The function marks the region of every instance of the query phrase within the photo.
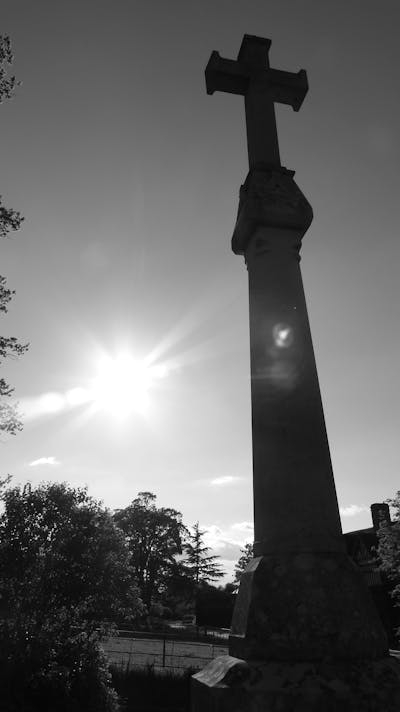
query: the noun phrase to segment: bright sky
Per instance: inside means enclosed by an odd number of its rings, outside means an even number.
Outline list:
[[[210,528],[210,541],[231,569],[243,541],[251,539],[252,501],[247,292],[247,275],[243,261],[229,250],[236,215],[239,187],[247,172],[243,105],[240,97],[205,92],[204,70],[212,49],[234,60],[244,33],[272,38],[271,66],[291,71],[306,68],[311,88],[299,113],[279,106],[277,112],[282,164],[296,171],[296,180],[314,208],[315,219],[303,241],[302,268],[344,531],[370,526],[369,504],[392,496],[399,487],[399,377],[400,330],[398,217],[400,96],[399,3],[395,0],[324,0],[197,0],[2,0],[0,33],[11,35],[15,57],[13,70],[22,83],[15,98],[0,107],[2,147],[1,190],[5,204],[21,211],[26,218],[22,231],[0,244],[1,270],[17,293],[7,316],[2,317],[2,332],[32,344],[20,361],[4,363],[3,374],[13,385],[26,416],[23,433],[0,444],[3,473],[12,473],[15,483],[65,479],[73,485],[85,485],[110,508],[126,506],[142,489],[156,493],[159,504],[181,510],[185,523]],[[152,372],[138,371],[129,387],[141,400],[136,410],[118,415],[118,403],[124,402],[124,372],[127,362],[151,365]],[[110,395],[110,362],[118,360],[119,397]]]

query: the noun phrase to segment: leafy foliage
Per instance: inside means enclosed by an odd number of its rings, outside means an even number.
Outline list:
[[[241,577],[247,566],[253,557],[253,543],[246,543],[244,547],[240,551],[241,555],[235,567],[235,574],[234,583],[238,585],[240,582]]]
[[[0,620],[0,680],[2,691],[1,709],[6,712],[53,712],[118,712],[117,696],[111,685],[111,678],[106,659],[99,644],[101,635],[96,631],[90,632],[71,626],[71,611],[50,611],[38,626],[34,612],[25,616],[24,622],[11,619]]]
[[[158,508],[155,503],[157,497],[151,492],[140,492],[128,507],[118,510],[114,514],[114,522],[122,531],[131,554],[131,564],[135,573],[142,599],[148,608],[156,601],[166,589],[170,578],[176,571],[176,556],[182,554],[182,536],[185,529],[180,512],[170,508]]]
[[[5,399],[12,395],[14,389],[10,387],[4,378],[0,378],[0,430],[9,434],[14,434],[22,428],[15,405],[8,402]],[[0,336],[0,359],[4,359],[10,357],[17,357],[23,354],[28,348],[27,344],[20,344],[15,337],[6,337]],[[10,290],[6,286],[6,282],[5,278],[0,276],[0,312],[7,312],[8,304],[15,292]],[[1,234],[1,216],[0,218],[0,236]]]
[[[392,510],[392,524],[383,519],[377,532],[378,542],[377,554],[380,569],[391,583],[392,587],[391,595],[394,601],[395,607],[400,607],[400,491],[398,491],[393,499],[385,500]],[[400,628],[397,628],[397,635],[400,636]]]
[[[111,712],[116,709],[116,697],[110,686],[110,676],[98,643],[107,630],[104,620],[132,620],[143,611],[129,561],[130,557],[122,535],[115,526],[109,513],[87,494],[86,489],[74,489],[63,483],[46,483],[33,488],[29,485],[6,489],[2,496],[4,511],[0,518],[0,680],[3,690],[7,687],[10,711],[74,710]]]
[[[12,209],[6,208],[2,203],[2,196],[0,196],[0,238],[7,237],[8,233],[19,229],[24,219],[19,212]],[[9,292],[9,294],[13,294],[13,292]]]
[[[22,426],[16,406],[5,400],[12,395],[14,389],[9,386],[4,378],[0,378],[0,432],[8,434],[15,434]],[[11,64],[13,60],[10,38],[4,35],[0,35],[0,103],[12,97],[17,83],[14,77],[7,77],[7,65]],[[24,218],[18,212],[4,206],[0,195],[0,238],[5,238],[11,232],[19,229]],[[0,359],[21,356],[27,349],[29,345],[19,343],[15,337],[6,337],[0,336]],[[6,285],[6,279],[0,275],[0,311],[6,313],[11,299],[15,292],[8,289]]]
[[[15,88],[20,83],[16,81],[15,76],[8,76],[8,67],[13,63],[13,53],[12,53],[10,37],[6,35],[0,35],[0,104],[6,99],[12,98]]]
[[[76,617],[94,627],[106,619],[113,620],[119,617],[133,618],[141,607],[132,569],[129,563],[130,556],[121,532],[116,528],[109,513],[87,494],[86,488],[74,489],[63,483],[46,483],[34,488],[29,485],[7,489],[3,495],[5,510],[0,519],[0,590],[3,604],[14,619],[34,610],[38,623],[51,611],[72,610],[76,624]]]
[[[197,585],[214,581],[222,577],[224,573],[217,561],[220,557],[215,555],[209,555],[210,548],[204,544],[204,536],[207,530],[201,530],[198,521],[192,526],[192,532],[188,532],[187,539],[184,545],[185,557],[185,565],[189,576]]]

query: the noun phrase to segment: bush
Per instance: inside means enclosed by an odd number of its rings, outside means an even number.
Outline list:
[[[3,621],[0,625],[0,666],[1,708],[2,712],[115,712],[119,711],[118,697],[111,685],[111,677],[106,659],[99,645],[99,634],[78,631],[66,633],[63,618],[49,617],[40,628],[37,620]]]
[[[113,712],[118,709],[117,696],[111,685],[111,679],[105,659],[99,645],[101,635],[98,631],[105,620],[134,619],[141,614],[143,608],[129,563],[130,555],[122,534],[115,526],[109,513],[97,502],[88,496],[86,489],[74,489],[63,483],[45,483],[33,488],[29,485],[9,489],[0,496],[5,506],[0,518],[0,679],[1,685],[0,712]]]

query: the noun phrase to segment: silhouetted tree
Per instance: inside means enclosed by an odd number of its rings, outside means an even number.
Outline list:
[[[171,568],[161,600],[164,607],[163,617],[169,617],[180,618],[189,613],[194,614],[196,586],[189,574],[183,560],[177,560]]]
[[[196,596],[196,622],[198,626],[207,626],[229,628],[231,624],[235,596],[230,586],[220,587],[216,587],[206,583],[199,585]]]
[[[182,536],[185,530],[180,512],[170,508],[157,508],[156,503],[156,496],[149,492],[140,492],[128,507],[114,511],[113,520],[122,531],[131,554],[131,563],[135,573],[143,601],[150,611],[151,604],[159,599],[162,594],[166,591],[170,577],[176,574],[176,557],[182,553]]]
[[[0,429],[3,433],[14,434],[22,428],[16,405],[8,401],[14,390],[4,379],[0,377]],[[17,83],[14,76],[8,76],[7,65],[11,65],[13,58],[9,36],[0,35],[0,104],[6,99],[12,98]],[[19,212],[5,207],[0,196],[0,238],[5,238],[11,232],[19,229],[23,220]],[[24,353],[29,345],[19,343],[15,337],[6,337],[0,336],[0,363],[6,357],[16,357]],[[7,313],[8,305],[15,292],[7,288],[5,278],[0,275],[0,312]]]
[[[10,37],[6,35],[0,35],[0,104],[6,99],[12,98],[15,88],[19,83],[16,81],[15,76],[8,76],[8,67],[13,63],[13,53],[12,53]]]
[[[253,557],[253,543],[246,543],[244,547],[240,551],[241,555],[235,567],[235,574],[234,583],[238,586],[240,582],[241,577],[248,564]]]
[[[224,572],[218,562],[219,556],[215,555],[210,555],[211,548],[204,544],[204,536],[207,530],[201,530],[198,521],[193,526],[191,531],[188,532],[186,541],[184,545],[185,559],[185,564],[189,577],[198,585],[201,583],[207,583],[217,580],[223,576]]]
[[[46,483],[34,488],[29,485],[7,489],[2,495],[4,511],[0,518],[0,683],[7,696],[3,695],[4,709],[54,709],[93,712],[113,712],[116,708],[116,697],[110,686],[110,679],[105,658],[99,646],[100,638],[107,629],[106,621],[125,619],[131,620],[142,613],[142,606],[129,562],[130,556],[121,532],[116,528],[109,513],[97,502],[88,496],[86,489],[74,489],[63,483]]]
[[[79,619],[89,622],[94,628],[106,620],[114,621],[120,617],[134,618],[142,609],[133,569],[130,565],[130,554],[121,531],[115,525],[109,512],[87,494],[86,488],[75,489],[64,483],[44,483],[35,488],[30,485],[6,489],[2,496],[4,511],[0,518],[0,584],[1,604],[11,618],[16,619],[34,613],[39,626],[50,611],[66,610],[70,612],[77,624]]]

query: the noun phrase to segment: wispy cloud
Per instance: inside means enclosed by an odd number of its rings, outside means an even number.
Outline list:
[[[341,516],[347,517],[351,517],[361,513],[369,511],[369,508],[365,506],[361,506],[356,504],[352,504],[346,507],[340,507],[340,512]]]
[[[58,465],[61,463],[54,456],[51,456],[47,457],[42,457],[33,461],[29,463],[29,466],[34,467],[42,465]]]
[[[231,476],[227,475],[229,476],[223,476],[215,478],[211,480],[210,481],[210,485],[215,486],[225,486],[241,480],[242,478],[235,476]]]

